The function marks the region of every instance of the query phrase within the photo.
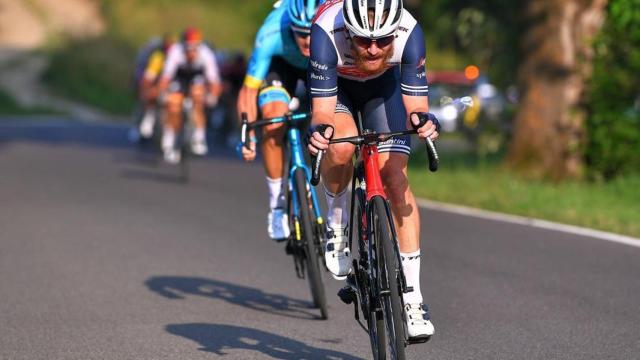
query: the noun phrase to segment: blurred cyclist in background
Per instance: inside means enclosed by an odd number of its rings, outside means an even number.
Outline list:
[[[137,86],[139,100],[143,107],[143,115],[142,120],[139,125],[139,132],[141,137],[147,139],[153,135],[153,130],[156,119],[156,109],[158,94],[158,81],[163,70],[168,50],[175,43],[176,39],[173,35],[165,34],[162,39],[160,45],[151,44],[148,53],[144,55],[144,67],[137,76],[136,82]]]
[[[285,115],[289,110],[289,105],[299,81],[306,82],[312,20],[318,7],[325,0],[283,0],[274,5],[275,9],[270,13],[257,34],[254,48],[248,67],[243,86],[239,93],[237,106],[238,114],[247,113],[249,122],[256,121],[259,106],[262,118],[271,118]],[[283,142],[284,138],[284,128],[282,123],[263,128],[262,150],[264,155],[264,164],[269,193],[268,235],[275,240],[285,240],[290,232],[285,206],[285,201],[282,195],[284,160]],[[256,143],[255,138],[252,134],[251,151],[242,146],[242,157],[247,161],[253,161],[256,156]]]
[[[159,89],[162,94],[162,100],[165,105],[165,119],[162,142],[164,157],[167,162],[176,163],[180,161],[180,152],[175,149],[176,134],[180,131],[182,124],[183,100],[188,96],[193,102],[193,118],[195,129],[190,140],[191,150],[195,155],[205,155],[208,151],[206,140],[206,125],[205,106],[215,107],[222,90],[222,85],[218,66],[214,52],[209,46],[204,43],[202,33],[198,29],[191,27],[184,31],[180,42],[172,46],[169,50],[159,85]]]

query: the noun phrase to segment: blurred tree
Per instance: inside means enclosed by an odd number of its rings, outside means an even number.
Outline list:
[[[585,137],[584,127],[586,112],[583,104],[586,81],[592,72],[593,40],[604,22],[607,0],[528,0],[524,9],[527,21],[525,25],[527,30],[521,40],[523,59],[518,71],[522,92],[522,99],[516,119],[515,130],[509,151],[508,162],[513,168],[526,175],[557,180],[572,177],[580,177],[583,173],[583,148]]]

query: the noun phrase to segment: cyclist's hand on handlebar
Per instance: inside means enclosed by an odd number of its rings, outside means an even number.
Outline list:
[[[240,150],[243,160],[250,162],[255,160],[257,154],[256,147],[256,140],[255,135],[251,132],[249,143],[248,141],[249,148],[240,144]]]
[[[319,151],[326,151],[329,146],[329,142],[333,135],[334,130],[333,126],[322,124],[315,127],[315,128],[310,135],[308,141],[308,149],[312,156],[316,156]]]
[[[410,119],[412,127],[417,131],[418,136],[422,139],[430,138],[434,140],[438,138],[440,129],[440,124],[438,120],[434,115],[430,113],[420,112],[415,112],[410,114]]]

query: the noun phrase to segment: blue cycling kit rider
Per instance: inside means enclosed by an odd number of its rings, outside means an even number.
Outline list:
[[[283,117],[289,110],[289,105],[298,83],[306,83],[312,21],[318,7],[325,0],[282,0],[268,16],[257,34],[254,48],[249,63],[243,87],[239,93],[237,109],[239,114],[246,113],[249,122],[255,121],[258,116],[258,107],[263,118]],[[282,124],[275,124],[263,128],[261,147],[263,152],[266,178],[269,189],[269,200],[268,233],[273,240],[283,240],[289,236],[290,231],[282,194],[284,163],[283,139],[284,135]],[[245,160],[250,161],[256,159],[255,142],[253,142],[250,149],[243,147],[241,151]]]

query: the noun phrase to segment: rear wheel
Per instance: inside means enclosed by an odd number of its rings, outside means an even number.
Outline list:
[[[318,247],[320,243],[318,238],[319,234],[314,231],[314,227],[311,220],[311,208],[309,202],[309,193],[307,187],[306,175],[303,169],[299,168],[294,171],[294,178],[297,197],[297,201],[299,206],[301,226],[300,230],[301,232],[300,237],[305,245],[307,276],[314,304],[319,308],[322,319],[328,319],[328,314],[325,291],[320,272],[320,268]],[[296,228],[292,231],[298,231]]]
[[[401,265],[396,254],[393,234],[391,228],[385,200],[381,197],[375,196],[372,201],[372,216],[371,216],[377,256],[377,295],[386,329],[387,351],[390,359],[405,360],[405,339],[401,295],[399,278]],[[377,358],[384,359],[384,352]]]

